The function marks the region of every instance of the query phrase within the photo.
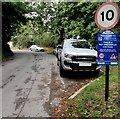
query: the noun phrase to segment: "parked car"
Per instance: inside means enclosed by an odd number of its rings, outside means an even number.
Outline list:
[[[73,39],[67,39],[66,41],[65,39],[63,45],[58,45],[59,49],[56,54],[57,54],[58,62],[60,71],[60,75],[61,77],[65,76],[65,72],[68,71],[94,71],[98,73],[99,73],[100,66],[97,65],[97,52],[87,40],[81,39],[83,40]]]
[[[31,50],[29,51],[40,52],[38,51],[44,52],[44,48],[40,47],[39,47],[36,45],[31,45],[29,49]]]

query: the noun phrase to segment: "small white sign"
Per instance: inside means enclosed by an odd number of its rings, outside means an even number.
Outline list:
[[[80,66],[91,66],[91,63],[84,62],[80,62],[79,65]]]

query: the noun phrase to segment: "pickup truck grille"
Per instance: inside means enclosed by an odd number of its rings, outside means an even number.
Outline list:
[[[94,56],[73,56],[71,57],[72,61],[91,61],[92,62],[96,61],[96,57]]]

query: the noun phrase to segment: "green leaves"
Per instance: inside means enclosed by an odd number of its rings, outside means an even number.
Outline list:
[[[14,34],[12,33],[17,31],[19,27],[18,26],[18,25],[21,21],[24,25],[26,22],[26,17],[23,15],[28,12],[28,10],[27,3],[19,2],[3,2],[2,5],[2,32],[3,42],[7,43],[10,39],[10,37]]]
[[[37,24],[33,21],[29,20],[27,24],[28,25],[24,25],[22,24],[21,23],[20,28],[17,33],[14,34],[15,37],[12,37],[13,45],[18,47],[19,48],[24,48],[28,47],[33,44],[35,44],[39,46],[43,46],[47,47],[52,46],[54,45],[52,44],[54,39],[57,37],[55,36],[50,32],[46,32],[41,26],[40,28],[40,24]]]
[[[96,34],[96,30],[97,26],[95,24],[94,18],[95,10],[99,4],[95,3],[79,2],[70,2],[68,3],[62,3],[56,4],[56,9],[57,9],[54,14],[55,14],[55,17],[52,18],[52,21],[50,21],[50,26],[54,27],[56,29],[51,29],[51,31],[55,32],[53,33],[57,33],[56,28],[56,26],[58,30],[61,27],[63,27],[64,31],[65,31],[64,36],[73,37],[73,36],[76,37],[79,35],[82,38],[84,38],[88,40],[94,39],[92,38],[97,36],[95,36]]]

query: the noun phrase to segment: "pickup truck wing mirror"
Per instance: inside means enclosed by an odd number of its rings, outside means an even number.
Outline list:
[[[98,49],[94,46],[92,47],[90,48],[96,50]]]
[[[62,45],[57,45],[57,49],[62,49],[63,48]]]

